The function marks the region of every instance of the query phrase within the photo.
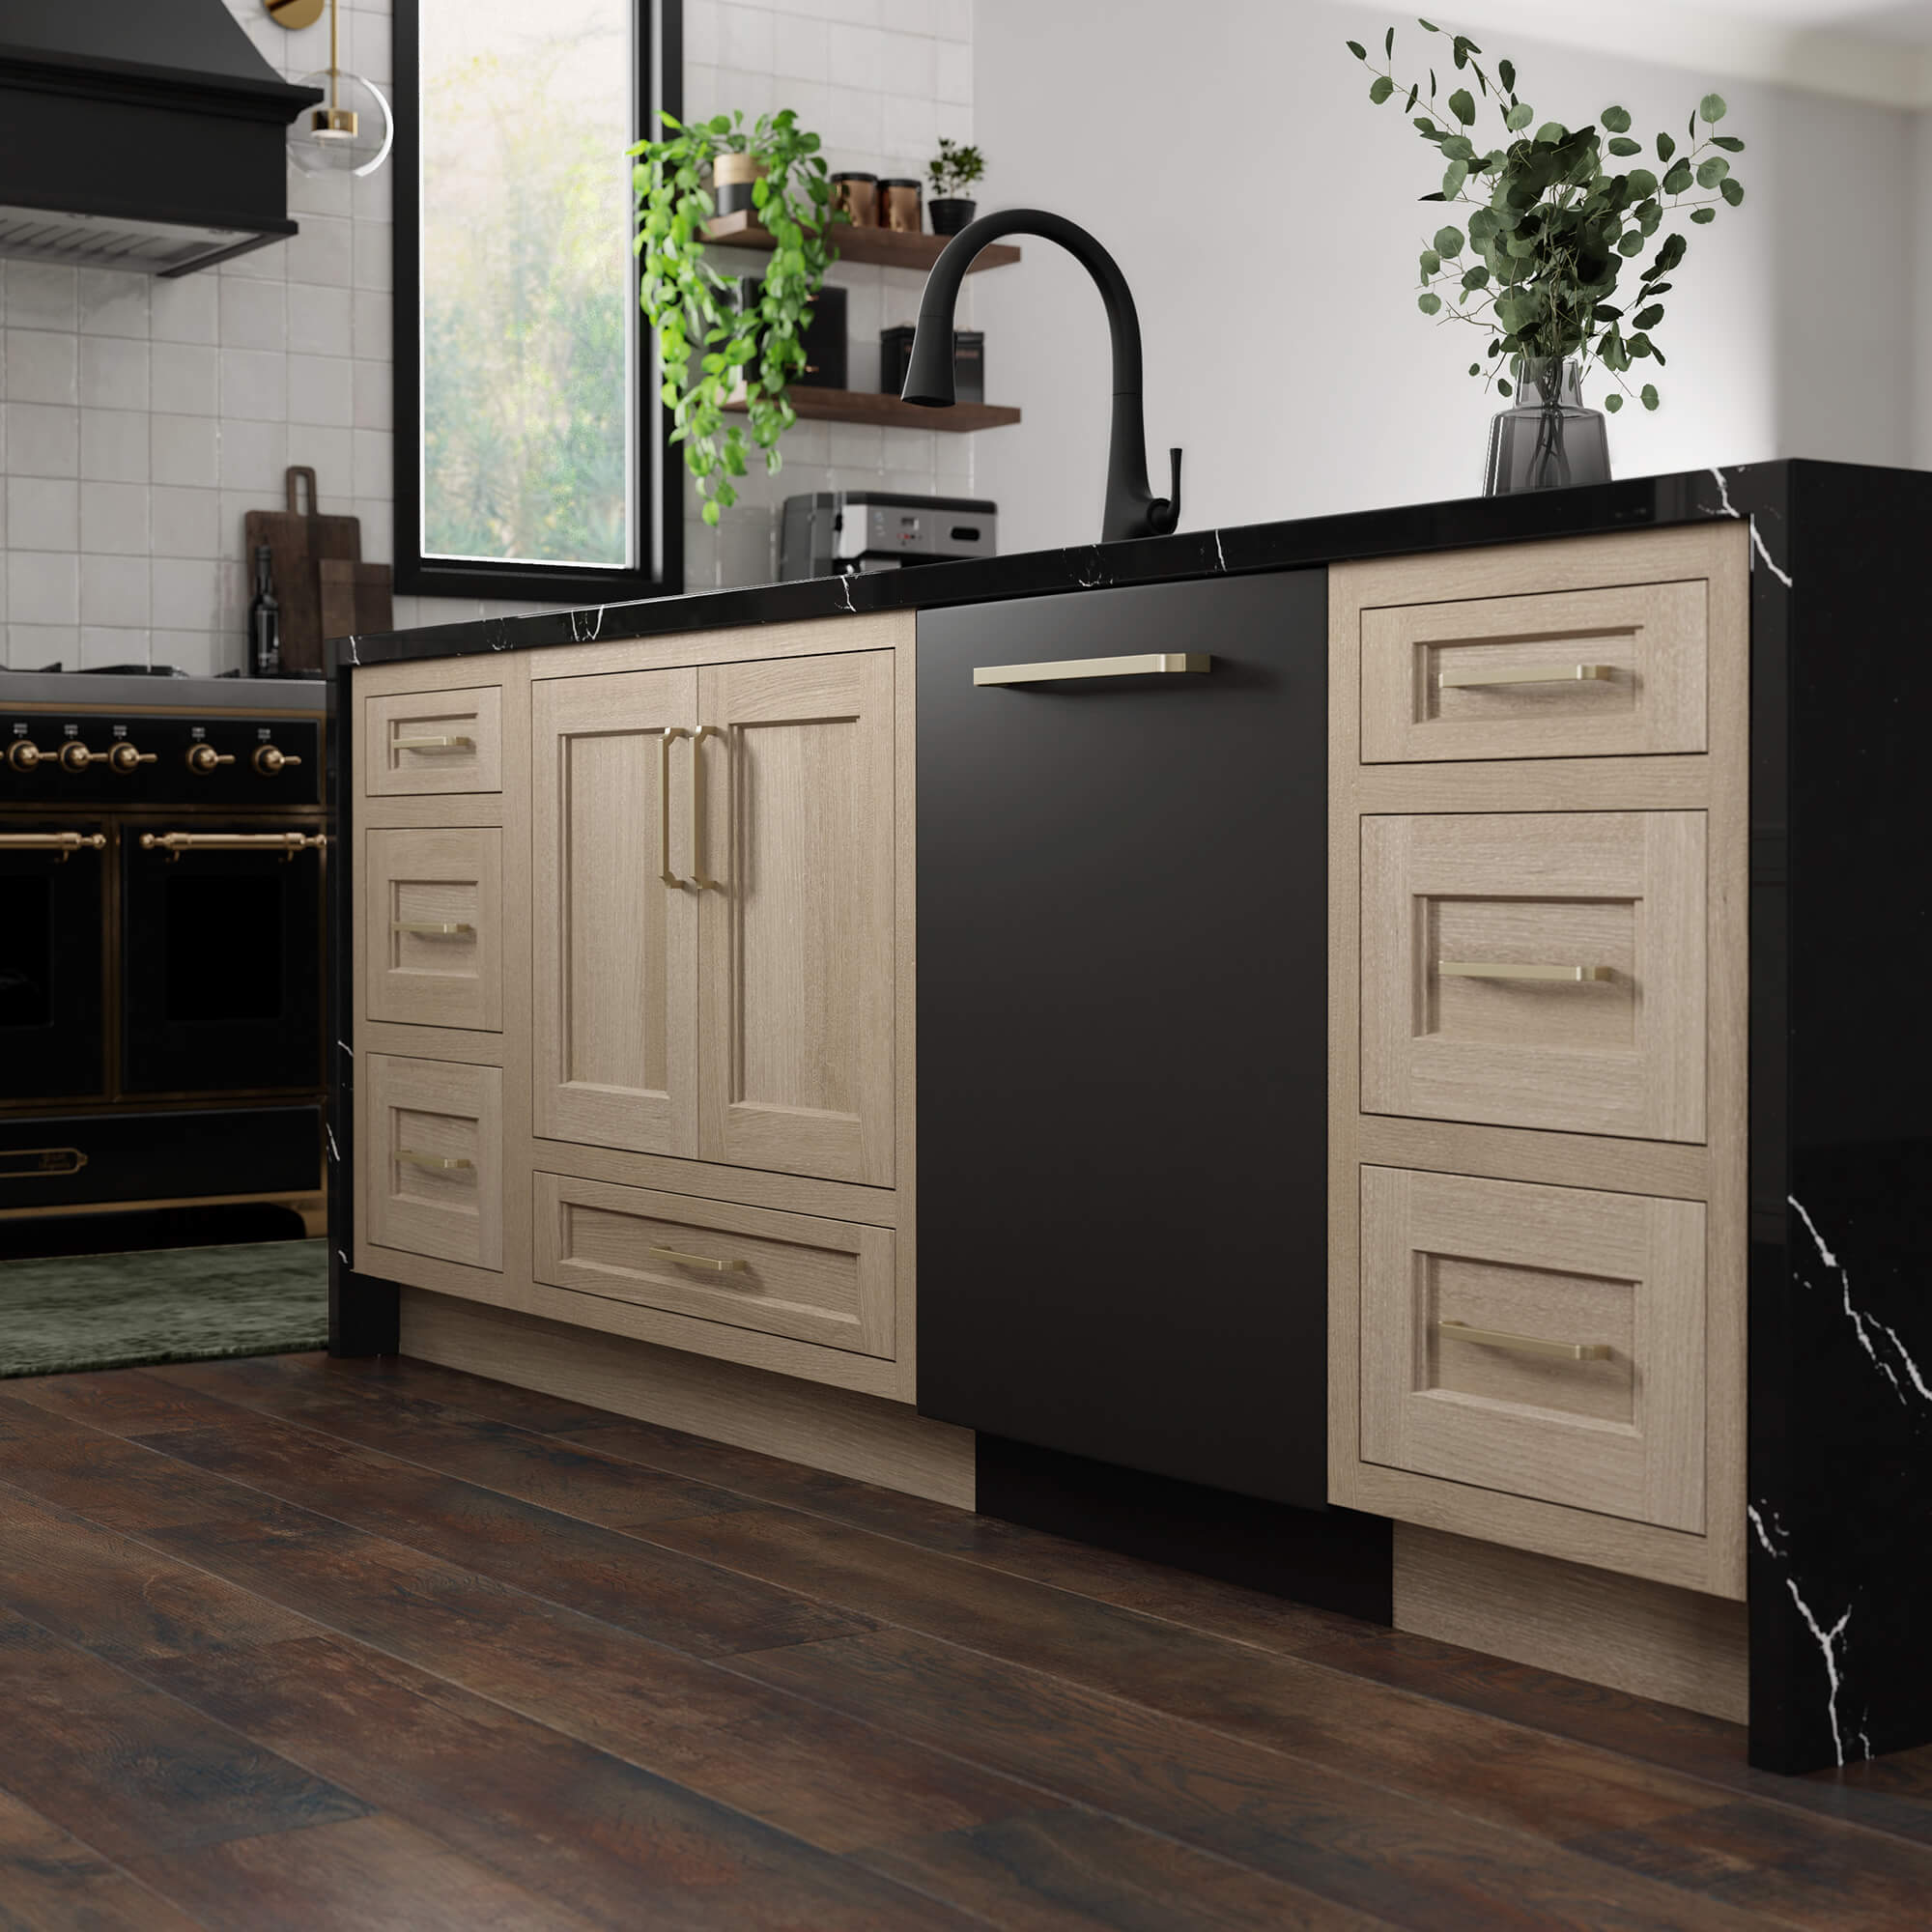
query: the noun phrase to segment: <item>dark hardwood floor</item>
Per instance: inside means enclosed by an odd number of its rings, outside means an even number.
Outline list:
[[[355,1365],[292,1357],[0,1383],[0,1927],[191,1928],[778,1928],[1401,1927],[1920,1927],[1932,1922],[1932,1749],[1802,1781],[1750,1772],[1736,1727],[565,1403],[413,1362]]]

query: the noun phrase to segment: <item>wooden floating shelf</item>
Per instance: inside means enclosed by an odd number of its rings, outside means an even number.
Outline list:
[[[962,401],[950,408],[931,408],[905,403],[895,395],[797,385],[788,392],[793,409],[801,419],[826,420],[872,426],[907,428],[952,433],[965,433],[1015,424],[1021,420],[1020,409]],[[750,404],[742,397],[735,397],[724,406],[728,412],[748,413]]]
[[[929,270],[952,238],[838,223],[830,238],[839,260],[849,263],[892,267],[923,271]],[[768,251],[776,247],[774,238],[757,223],[753,213],[742,212],[709,220],[703,230],[707,242]],[[981,249],[969,266],[968,273],[1018,263],[1022,252],[1016,245],[995,242]]]

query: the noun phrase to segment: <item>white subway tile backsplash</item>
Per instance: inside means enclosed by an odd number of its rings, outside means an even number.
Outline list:
[[[934,42],[923,36],[901,32],[887,32],[881,36],[881,85],[889,93],[931,99],[935,84]]]
[[[291,282],[327,286],[349,286],[352,279],[357,224],[345,217],[317,215],[301,217],[299,233],[284,245],[286,275]]]
[[[720,17],[725,0],[685,0],[682,17],[684,57],[687,64],[717,65],[722,32]]]
[[[149,493],[147,485],[107,482],[84,482],[80,488],[80,545],[85,551],[128,555],[147,554],[150,548]]]
[[[152,276],[122,270],[80,269],[76,274],[76,302],[78,326],[81,332],[145,338],[149,333]]]
[[[354,495],[354,433],[346,426],[290,424],[288,431],[287,464],[314,469],[323,509],[331,515],[344,512],[347,498]]]
[[[353,352],[353,292],[347,288],[296,284],[288,290],[287,346],[294,353],[346,356]]]
[[[154,414],[150,420],[148,481],[162,485],[212,488],[218,482],[221,425],[214,417]]]
[[[279,353],[223,348],[220,353],[220,382],[223,417],[285,422],[288,409],[288,356]]]
[[[10,668],[16,669],[73,668],[79,664],[80,636],[77,624],[43,625],[9,621],[9,660]]]
[[[973,0],[929,0],[932,32],[941,38],[969,43],[973,40]]]
[[[219,292],[226,284],[218,274],[204,272],[170,280],[157,279],[151,293],[150,335],[154,341],[213,344],[219,340],[218,314]]]
[[[288,292],[285,284],[235,279],[221,281],[219,300],[219,340],[223,348],[281,352],[287,345]]]
[[[222,279],[264,280],[281,281],[287,278],[287,243],[274,243],[251,250],[219,265],[213,272]]]
[[[72,405],[78,400],[78,340],[72,333],[9,328],[5,332],[4,362],[7,400],[54,405]]]
[[[149,429],[151,418],[146,411],[81,410],[81,476],[90,480],[143,482],[149,480]]]
[[[217,350],[212,346],[156,342],[151,346],[151,396],[154,409],[169,413],[215,416],[219,413],[219,362]]]
[[[354,421],[357,428],[387,430],[393,428],[393,368],[389,360],[358,359],[354,363]]]
[[[222,555],[221,526],[219,517],[220,494],[213,488],[163,486],[151,491],[152,540],[156,555],[213,559]]]
[[[76,327],[76,271],[71,268],[20,262],[7,264],[5,317],[8,327],[71,330]]]
[[[150,632],[144,627],[83,626],[79,634],[77,664],[83,668],[150,664]]]
[[[78,558],[71,552],[38,552],[10,547],[7,579],[8,624],[71,626],[78,625]]]
[[[934,43],[935,60],[935,95],[939,101],[969,106],[973,99],[973,58],[970,44],[947,41]]]
[[[78,486],[74,481],[16,476],[8,477],[6,493],[7,538],[9,549],[24,551],[73,551],[79,547]]]
[[[393,353],[392,297],[388,292],[357,288],[351,293],[352,318],[351,353],[358,358],[390,360]]]
[[[829,76],[841,87],[876,93],[883,81],[883,35],[875,28],[835,23],[828,30]]]
[[[226,418],[220,425],[218,481],[223,491],[237,490],[257,493],[260,507],[280,507],[283,501],[285,474],[288,459],[288,427],[285,422],[250,421]]]
[[[354,493],[357,497],[393,499],[393,435],[386,432],[358,429],[354,432]]]
[[[353,211],[352,178],[338,172],[310,176],[292,166],[289,172],[289,213],[302,226],[301,217],[309,215],[349,218]]]
[[[728,3],[719,9],[719,46],[717,65],[745,72],[771,73],[774,70],[774,16],[768,9]]]
[[[79,338],[78,398],[83,407],[118,410],[146,410],[150,405],[150,352],[147,340],[83,335]]]
[[[373,174],[354,178],[352,185],[352,213],[356,221],[391,222],[393,217],[395,172],[385,166]]]
[[[355,289],[388,291],[392,286],[392,228],[389,223],[365,221],[355,223],[351,265],[339,279],[346,283],[352,278]]]
[[[774,72],[782,79],[826,82],[829,77],[829,27],[826,22],[781,14],[774,18]]]
[[[151,619],[150,560],[147,556],[85,555],[80,560],[80,619],[83,625],[140,629],[144,631]]]
[[[78,412],[76,408],[8,402],[6,406],[6,443],[9,473],[43,476],[78,476]]]
[[[392,502],[376,498],[355,497],[353,508],[360,526],[362,559],[367,562],[392,564],[394,560],[394,506]]]
[[[348,358],[292,355],[287,361],[287,414],[291,423],[349,427],[355,419],[354,393],[354,365]]]
[[[223,578],[232,566],[217,561],[155,557],[153,562],[152,596],[153,621],[156,628],[215,631],[223,622]]]
[[[212,676],[245,668],[246,646],[245,637],[202,631],[156,630],[151,633],[152,661],[156,664],[168,664],[192,675]]]

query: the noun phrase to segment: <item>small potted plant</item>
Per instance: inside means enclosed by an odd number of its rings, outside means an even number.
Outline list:
[[[1684,148],[1666,131],[1654,138],[1658,172],[1642,164],[1629,111],[1613,104],[1581,128],[1545,121],[1518,94],[1514,64],[1499,59],[1492,76],[1467,36],[1445,35],[1454,69],[1465,73],[1502,124],[1496,146],[1478,146],[1479,102],[1467,84],[1457,85],[1438,108],[1436,71],[1428,71],[1428,111],[1415,114],[1423,86],[1400,82],[1393,71],[1393,28],[1384,37],[1382,67],[1356,42],[1348,48],[1375,73],[1368,95],[1377,106],[1395,99],[1444,164],[1439,188],[1420,199],[1467,207],[1465,226],[1442,225],[1421,252],[1419,308],[1427,317],[1472,326],[1490,336],[1484,357],[1468,366],[1517,404],[1493,419],[1486,482],[1487,494],[1608,479],[1607,442],[1603,416],[1582,403],[1581,384],[1594,360],[1618,385],[1604,407],[1618,412],[1627,394],[1654,412],[1661,396],[1650,381],[1634,391],[1625,378],[1638,361],[1666,362],[1652,334],[1665,314],[1662,299],[1690,244],[1681,231],[1654,239],[1668,214],[1688,207],[1691,224],[1712,223],[1719,204],[1736,208],[1745,197],[1727,157],[1745,149],[1743,140],[1715,130],[1727,112],[1722,97],[1707,93],[1690,118]],[[1621,273],[1655,246],[1628,306],[1616,300]],[[1445,31],[1421,20],[1432,36]]]
[[[928,163],[928,177],[933,191],[927,205],[934,235],[954,235],[974,220],[978,203],[963,193],[983,178],[984,160],[977,147],[955,145],[949,137],[940,137],[938,155]]]
[[[662,369],[662,400],[673,414],[672,441],[683,443],[686,466],[696,480],[703,521],[713,526],[737,498],[732,479],[747,474],[746,431],[773,474],[781,468],[779,440],[797,419],[785,390],[808,367],[803,338],[811,303],[837,252],[828,236],[837,215],[818,136],[798,127],[793,110],[763,116],[748,130],[741,112],[688,126],[661,110],[661,137],[632,147],[639,229],[633,248],[641,261],[640,303],[656,333]],[[754,300],[740,295],[738,282],[706,260],[706,224],[719,210],[717,187],[748,184],[750,207],[776,242]],[[746,427],[724,425],[724,408],[742,396],[748,408]]]

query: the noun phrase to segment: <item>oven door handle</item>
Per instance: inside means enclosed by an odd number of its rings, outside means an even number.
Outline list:
[[[43,850],[59,854],[56,863],[65,864],[74,852],[85,849],[99,850],[105,847],[107,840],[103,833],[87,834],[73,831],[0,834],[0,850]]]
[[[265,834],[167,832],[140,834],[139,842],[142,851],[162,850],[170,864],[187,851],[249,851],[276,853],[286,861],[305,850],[326,848],[328,835],[295,832]]]

